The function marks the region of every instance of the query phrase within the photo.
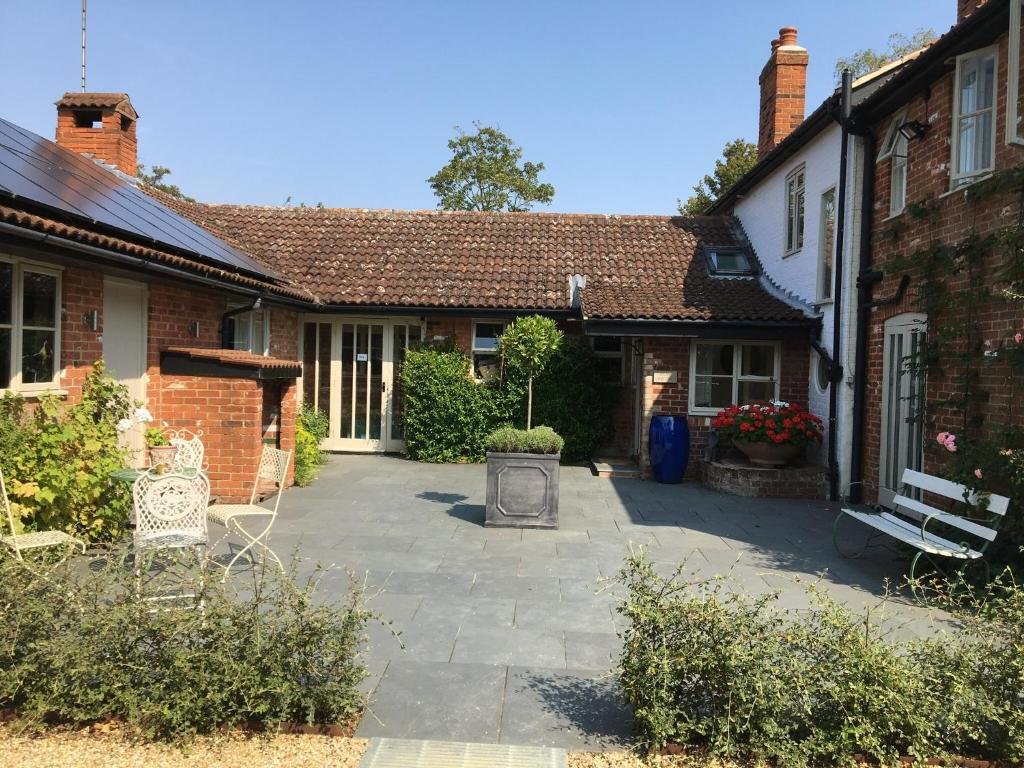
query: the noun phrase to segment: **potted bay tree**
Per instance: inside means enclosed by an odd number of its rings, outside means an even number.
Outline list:
[[[506,362],[523,370],[527,378],[526,430],[504,427],[491,433],[487,439],[487,485],[485,526],[496,527],[558,528],[559,459],[564,440],[549,427],[532,427],[533,380],[544,368],[561,345],[563,337],[553,320],[539,316],[529,316],[517,320],[505,330],[500,339],[501,354]]]

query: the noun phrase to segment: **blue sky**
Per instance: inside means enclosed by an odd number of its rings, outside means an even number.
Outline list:
[[[433,208],[437,202],[425,180],[446,162],[453,126],[470,127],[474,119],[498,126],[524,147],[524,158],[546,163],[544,178],[557,188],[551,211],[667,214],[712,165],[726,141],[740,136],[757,140],[758,75],[779,26],[798,26],[800,43],[810,50],[808,111],[831,91],[835,58],[864,47],[883,47],[890,32],[930,27],[942,33],[954,22],[956,0],[781,0],[584,2],[580,0],[523,0],[501,3],[459,1],[239,0],[89,0],[89,90],[128,91],[139,113],[139,161],[173,168],[173,181],[199,200],[277,205],[287,200],[350,207]],[[53,101],[79,85],[80,0],[0,0],[0,70],[10,74],[0,84],[0,115],[50,139],[55,123]]]

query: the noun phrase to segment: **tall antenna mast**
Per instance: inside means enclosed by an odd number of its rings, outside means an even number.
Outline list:
[[[81,37],[81,91],[86,92],[86,4],[87,0],[82,0],[82,14]]]

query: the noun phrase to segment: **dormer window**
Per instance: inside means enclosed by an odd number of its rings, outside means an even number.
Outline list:
[[[754,275],[755,271],[749,252],[745,248],[727,247],[706,248],[706,252],[709,268],[712,274],[725,275]]]

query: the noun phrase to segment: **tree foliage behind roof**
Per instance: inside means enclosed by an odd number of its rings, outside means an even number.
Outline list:
[[[163,166],[155,165],[151,166],[151,172],[147,173],[145,165],[139,164],[137,167],[137,177],[139,181],[149,186],[159,190],[173,197],[190,202],[195,202],[194,198],[185,195],[177,185],[162,181],[165,177],[171,175],[172,171],[168,168]]]
[[[869,48],[860,50],[847,57],[840,57],[837,61],[835,67],[835,74],[837,82],[841,79],[842,73],[846,68],[850,70],[854,78],[860,77],[921,48],[936,39],[937,35],[934,30],[922,28],[909,36],[899,32],[890,34],[887,48],[881,51]]]
[[[549,203],[553,198],[555,190],[551,184],[539,182],[539,173],[544,170],[544,163],[522,162],[522,149],[500,130],[474,122],[475,133],[468,134],[456,127],[457,135],[447,142],[453,158],[434,175],[427,180],[439,200],[439,208],[447,210],[503,211],[528,211],[534,202]]]
[[[724,146],[722,157],[716,161],[713,173],[706,175],[693,187],[694,193],[683,203],[677,199],[677,207],[681,215],[690,216],[703,214],[710,205],[731,189],[734,184],[757,163],[757,145],[738,137]]]

